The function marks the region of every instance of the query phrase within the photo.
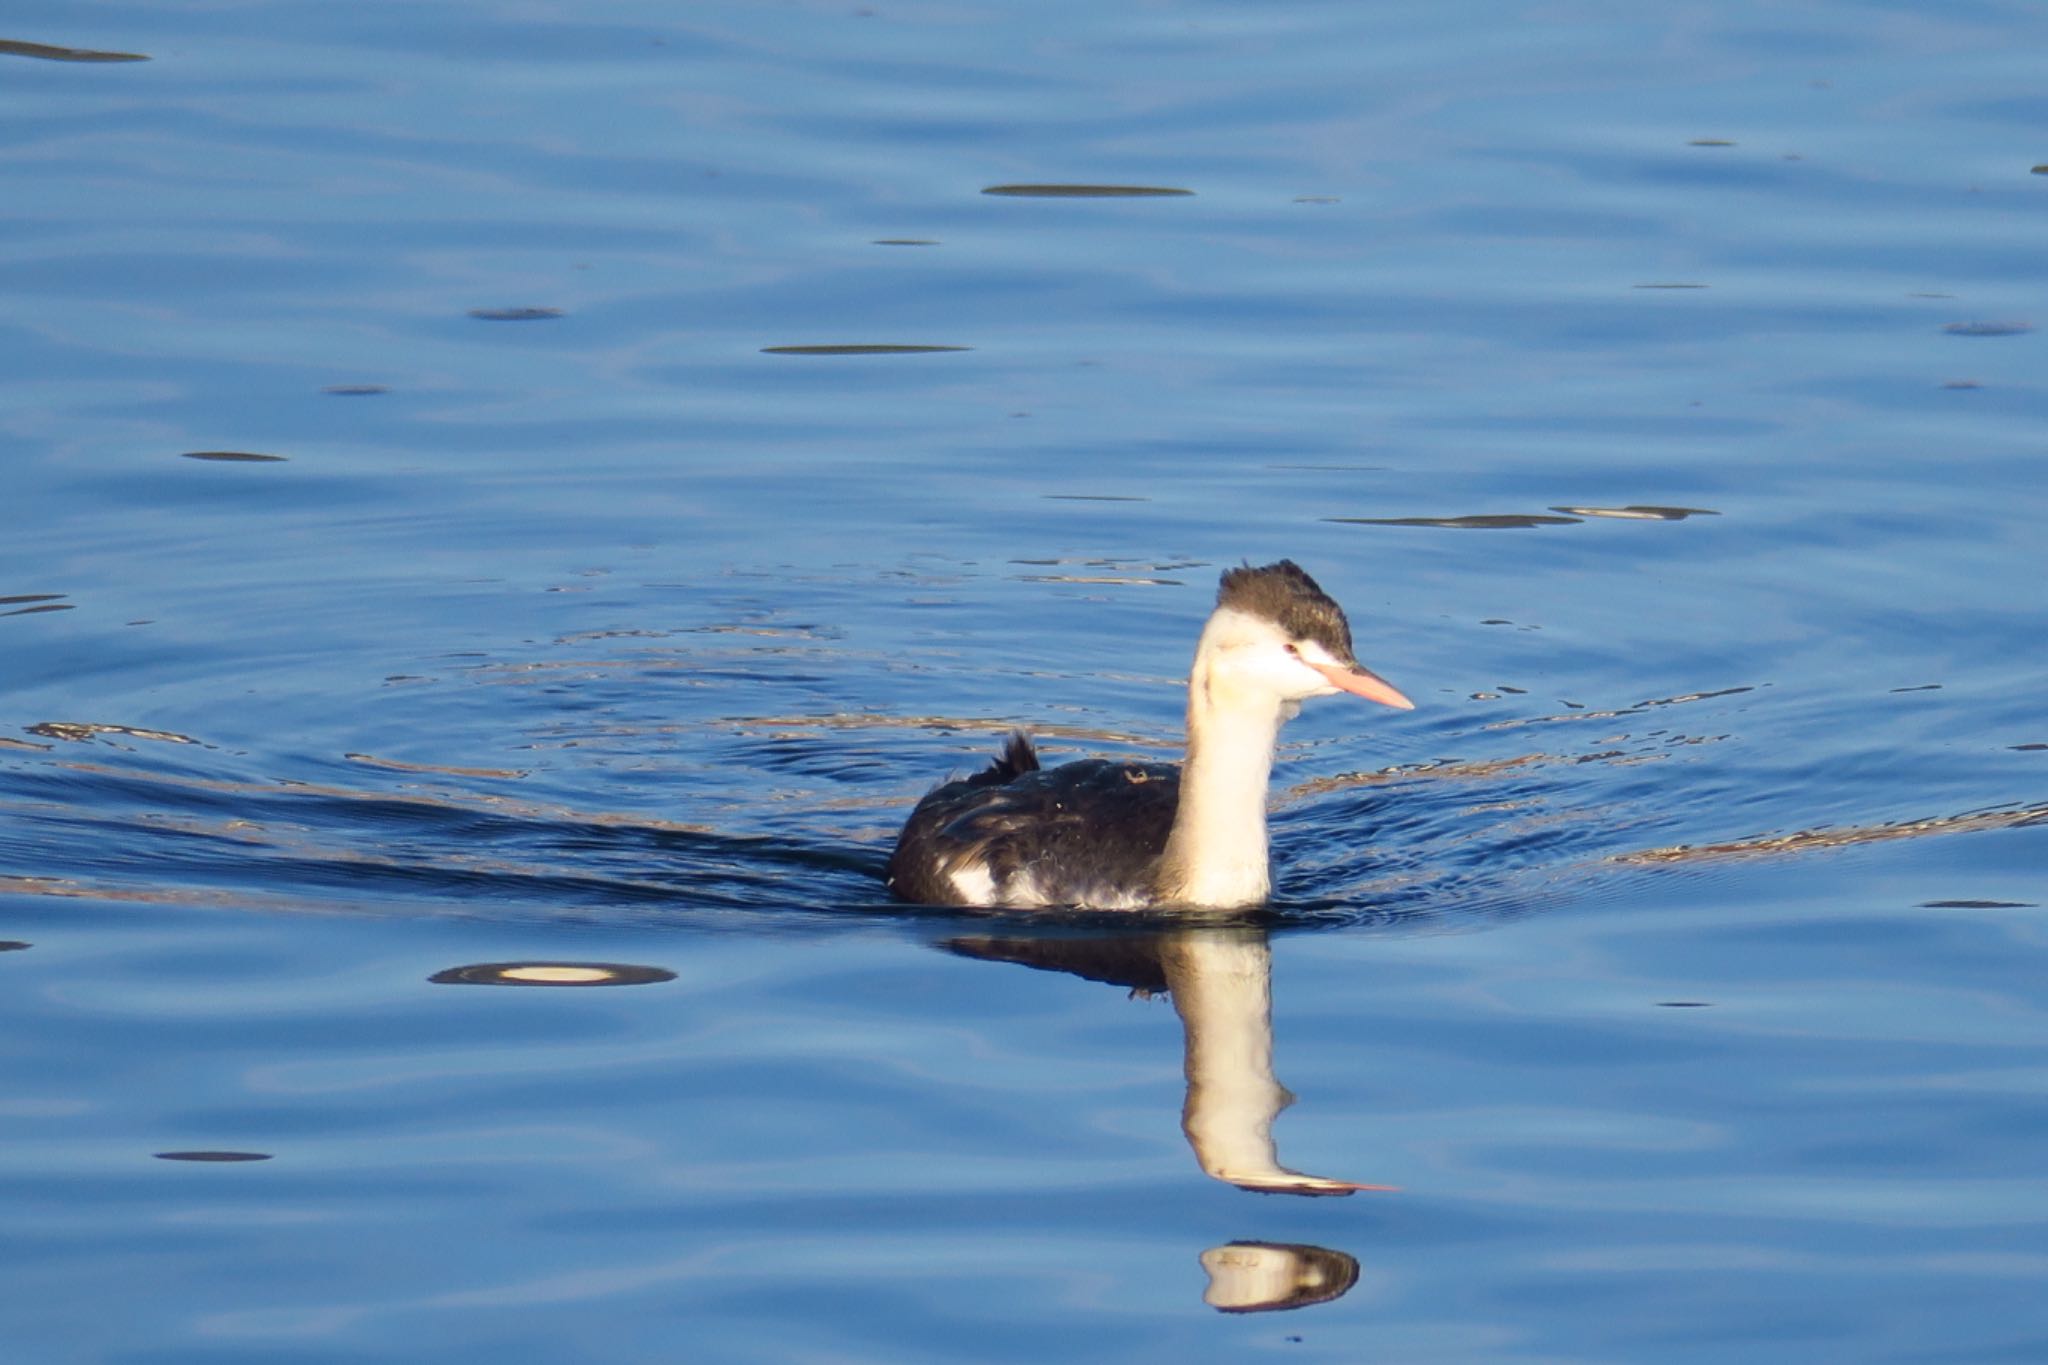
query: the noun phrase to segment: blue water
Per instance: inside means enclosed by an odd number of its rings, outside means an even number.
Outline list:
[[[2047,853],[2047,172],[2037,5],[1242,5],[57,5],[10,6],[0,40],[148,59],[0,47],[0,914],[0,1331],[9,1359],[43,1362],[1242,1360],[1513,1362],[2048,1359]],[[1348,607],[1362,658],[1420,703],[1413,714],[1323,701],[1288,728],[1275,784],[1276,904],[1251,928],[962,916],[890,905],[877,871],[908,804],[1024,726],[1050,754],[1174,755],[1186,661],[1221,568],[1289,555]],[[1250,963],[1270,989],[1279,1159],[1311,1174],[1398,1188],[1324,1200],[1235,1189],[1182,1131],[1190,990],[1165,961]],[[530,963],[646,969],[639,985],[490,984]],[[1175,195],[984,194],[1015,185],[1176,188]]]

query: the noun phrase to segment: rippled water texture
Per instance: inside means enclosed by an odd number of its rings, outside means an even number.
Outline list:
[[[1516,1362],[2048,1359],[2048,1177],[2044,444],[2048,365],[2048,19],[2023,3],[1523,5],[28,4],[0,19],[0,473],[0,1135],[6,1356],[40,1362],[1245,1360]],[[890,905],[877,874],[908,804],[1027,727],[1048,755],[1174,756],[1192,640],[1224,567],[1294,557],[1348,608],[1362,659],[1419,703],[1414,713],[1319,701],[1287,730],[1274,790],[1275,906],[1251,923],[964,916]]]

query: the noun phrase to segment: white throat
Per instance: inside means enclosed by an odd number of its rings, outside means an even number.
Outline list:
[[[1230,665],[1229,652],[1242,647],[1243,615],[1227,609],[1216,613],[1203,633],[1190,676],[1187,751],[1175,820],[1161,863],[1160,892],[1169,903],[1214,908],[1235,908],[1261,904],[1268,898],[1270,878],[1266,801],[1279,728],[1296,707]]]

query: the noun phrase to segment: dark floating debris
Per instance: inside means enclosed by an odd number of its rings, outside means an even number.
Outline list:
[[[1143,186],[1079,184],[1004,184],[984,187],[981,194],[1014,197],[1079,198],[1151,197],[1190,196],[1195,192],[1184,188]]]
[[[1719,148],[1724,147],[1731,147],[1739,145],[1731,140],[1714,138],[1690,139],[1687,145],[1697,147]]]
[[[117,735],[131,738],[183,744],[195,744],[200,742],[191,737],[174,732],[115,724],[48,721],[25,726],[26,732],[40,737],[72,742],[90,742],[103,735]]]
[[[829,344],[772,346],[760,348],[762,354],[822,356],[917,354],[971,351],[973,347],[957,345],[910,344]]]
[[[1656,1001],[1657,1008],[1704,1008],[1711,1007],[1712,1002],[1689,1000]]]
[[[324,387],[320,392],[330,396],[355,397],[383,395],[389,392],[387,386],[376,384],[361,384],[357,385],[333,385]]]
[[[1945,390],[1958,391],[1973,391],[1982,389],[1982,385],[1979,381],[1971,380],[1952,380],[1944,382],[1940,387]]]
[[[2048,175],[2048,163],[2044,163],[2030,168],[2030,174]]]
[[[1919,903],[1919,908],[1993,909],[2006,908],[2038,908],[2034,903],[2016,902],[1982,899],[1947,899]]]
[[[474,964],[446,969],[428,978],[431,983],[547,987],[580,987],[652,984],[676,980],[676,973],[662,968],[629,964],[533,961]]]
[[[24,607],[8,611],[0,612],[0,616],[9,617],[23,615],[67,611],[76,609],[76,604],[57,602]]]
[[[1519,529],[1553,525],[1579,524],[1578,517],[1517,514],[1492,514],[1447,517],[1373,518],[1349,518],[1343,517],[1323,518],[1326,522],[1344,524],[1431,527],[1458,529]]]
[[[514,322],[552,320],[564,316],[564,310],[550,307],[517,307],[513,308],[481,308],[468,310],[468,316],[476,320]]]
[[[163,1160],[209,1163],[233,1163],[266,1161],[274,1158],[270,1153],[223,1150],[162,1151],[153,1154],[155,1158]]]
[[[0,940],[0,952],[25,950],[33,946],[28,941]]]
[[[1941,690],[1942,684],[1927,684],[1921,685],[1893,688],[1888,690],[1893,694]]]
[[[2048,750],[2048,743],[2024,743],[2007,747],[2016,751],[2039,751]]]
[[[1649,505],[1628,505],[1614,508],[1567,506],[1552,507],[1552,511],[1578,517],[1587,517],[1634,520],[1679,521],[1694,516],[1719,516],[1719,512],[1710,509]]]
[[[1652,282],[1634,284],[1632,288],[1642,290],[1704,290],[1710,287],[1704,283],[1682,282]]]
[[[940,243],[934,239],[886,238],[872,240],[870,244],[888,246],[934,246]]]
[[[273,462],[286,462],[288,457],[267,453],[232,451],[193,451],[180,453],[183,458],[206,461],[254,463]]]
[[[2034,330],[2033,324],[2022,321],[1970,321],[1946,324],[1941,330],[1947,335],[1974,337],[1998,337],[2024,334]]]
[[[81,49],[15,40],[0,39],[0,55],[11,55],[57,61],[85,63],[114,63],[147,61],[152,59],[146,54]]]

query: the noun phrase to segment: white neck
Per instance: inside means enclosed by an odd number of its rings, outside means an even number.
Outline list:
[[[1188,747],[1174,823],[1161,861],[1159,890],[1167,903],[1214,908],[1233,908],[1263,904],[1270,888],[1266,803],[1268,783],[1280,726],[1289,711],[1270,690],[1232,681],[1218,664],[1231,624],[1220,611],[1204,632],[1191,673],[1187,715]]]

